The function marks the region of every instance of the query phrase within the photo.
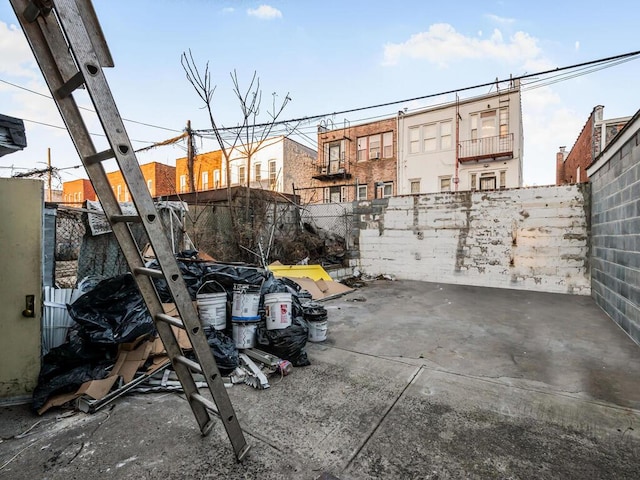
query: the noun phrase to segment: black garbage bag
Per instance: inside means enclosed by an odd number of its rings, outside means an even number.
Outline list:
[[[266,275],[265,270],[247,265],[232,265],[213,262],[191,261],[178,257],[177,263],[192,300],[195,300],[200,287],[208,281],[222,287],[231,299],[234,284],[261,285]],[[164,278],[152,280],[162,301],[166,303],[174,302]],[[159,268],[156,260],[147,264],[151,268]],[[201,293],[212,293],[212,291],[203,289]]]
[[[212,330],[206,333],[208,343],[210,347],[219,370],[223,375],[227,375],[237,368],[239,364],[239,353],[233,340],[222,332],[217,330]]]
[[[290,361],[294,367],[300,367],[310,365],[305,348],[308,336],[308,326],[306,322],[302,317],[298,316],[293,319],[292,325],[284,329],[274,330],[267,330],[265,324],[259,323],[257,330],[257,342],[260,349],[273,354],[279,357]]]
[[[104,280],[97,284],[95,288],[81,296],[72,304],[68,306],[68,311],[73,320],[80,325],[79,333],[93,344],[118,344],[131,342],[142,336],[155,334],[155,326],[142,297],[133,278],[130,274],[126,274]]]

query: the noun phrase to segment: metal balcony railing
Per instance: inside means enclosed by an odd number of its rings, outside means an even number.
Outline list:
[[[512,132],[511,134],[488,137],[480,138],[472,140],[461,141],[459,145],[459,162],[465,162],[477,160],[513,158],[513,149],[514,137]]]

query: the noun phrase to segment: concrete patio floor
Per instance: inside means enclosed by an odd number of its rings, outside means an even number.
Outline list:
[[[325,302],[329,315],[329,338],[323,344],[307,344],[311,365],[273,382],[270,389],[261,391],[238,385],[228,390],[252,450],[243,464],[236,463],[221,422],[208,437],[202,438],[186,401],[176,393],[130,394],[92,415],[56,410],[37,417],[26,406],[0,407],[0,479],[160,478],[293,479],[392,479],[501,478],[637,479],[640,474],[640,349],[587,297],[416,282],[378,280],[340,298]]]

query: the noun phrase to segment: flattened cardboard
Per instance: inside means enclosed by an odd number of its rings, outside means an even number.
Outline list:
[[[285,277],[292,281],[293,281],[309,292],[312,296],[313,300],[319,300],[331,298],[354,291],[354,289],[335,281],[320,280],[314,281],[313,279],[305,277],[301,278]]]

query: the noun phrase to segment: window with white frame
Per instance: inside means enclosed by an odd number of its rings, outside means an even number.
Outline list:
[[[203,173],[202,171],[202,190],[208,190],[209,188],[209,173],[208,171],[204,171]]]
[[[219,188],[220,186],[220,171],[221,170],[217,169],[215,170],[214,171],[213,179],[214,181],[214,188]]]
[[[183,193],[187,191],[187,176],[185,175],[181,175],[179,180],[180,184],[180,192]],[[120,187],[118,185],[118,199],[120,194],[119,192],[119,189]]]
[[[347,187],[343,186],[334,186],[330,187],[325,187],[323,193],[323,203],[338,203],[346,201],[347,191]]]
[[[476,190],[477,188],[477,175],[476,173],[472,173],[471,175],[470,173],[470,190]]]
[[[240,165],[242,166],[239,166],[238,173],[239,183],[240,185],[244,185],[246,182],[246,168],[244,165]]]
[[[124,192],[124,201],[127,202],[130,200],[129,193],[129,191],[127,187],[125,185]]]
[[[495,109],[473,114],[470,116],[471,136],[472,140],[497,136],[504,137],[509,134],[509,128],[508,124],[509,118],[509,114],[508,107],[503,107],[499,109]]]
[[[443,177],[439,177],[440,189],[441,192],[450,192],[451,190],[451,177],[449,176],[445,176]]]
[[[383,151],[382,158],[393,158],[393,132],[386,132],[382,134],[382,139]]]
[[[367,185],[358,185],[357,188],[357,200],[367,200]]]
[[[506,171],[500,171],[500,188],[502,189],[506,188]]]
[[[367,150],[368,146],[367,137],[358,137],[357,140],[357,161],[359,162],[368,160],[367,159]]]
[[[122,189],[121,185],[117,185],[117,200],[120,201],[121,201]]]
[[[499,118],[499,132],[500,136],[504,136],[508,135],[509,131],[508,126],[508,107],[504,107],[500,109]]]
[[[410,180],[410,193],[413,194],[420,193],[420,186],[421,182],[420,179],[414,179]]]
[[[377,159],[381,158],[381,137],[380,133],[375,135],[368,136],[369,144],[369,159]]]
[[[433,124],[423,125],[423,152],[431,152],[437,150],[437,124]]]
[[[150,193],[153,194],[153,183],[152,179],[148,179],[147,182],[147,187]]]
[[[409,127],[409,153],[420,153],[420,126],[414,127]]]
[[[450,121],[440,122],[440,149],[445,150],[452,148],[452,122]]]
[[[256,182],[260,182],[262,177],[261,174],[261,163],[255,163],[254,168],[254,179]]]
[[[375,185],[377,185],[377,198],[388,198],[392,196],[393,196],[393,182],[391,181],[389,182],[379,182]]]
[[[269,163],[269,184],[272,188],[275,187],[277,175],[276,166],[276,161],[274,160],[270,160]]]

